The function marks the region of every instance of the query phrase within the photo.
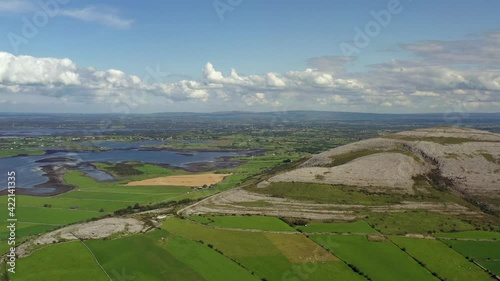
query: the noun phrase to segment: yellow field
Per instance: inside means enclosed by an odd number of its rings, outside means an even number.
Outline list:
[[[287,235],[271,233],[265,233],[264,235],[272,242],[274,246],[280,250],[284,256],[285,256],[293,263],[320,262],[325,262],[336,261],[339,259],[311,240],[302,235]]]
[[[197,187],[199,186],[215,184],[221,181],[227,176],[232,174],[220,174],[206,173],[208,174],[203,174],[181,175],[161,177],[131,182],[127,183],[126,186],[178,186]]]

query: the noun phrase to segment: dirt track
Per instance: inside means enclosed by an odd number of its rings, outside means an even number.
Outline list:
[[[479,215],[479,213],[472,211],[465,207],[454,203],[414,202],[405,201],[398,204],[390,205],[386,205],[370,206],[358,204],[322,204],[311,202],[305,202],[284,198],[279,198],[252,192],[243,189],[237,188],[213,196],[190,206],[179,211],[180,215],[188,216],[202,214],[231,214],[240,215],[247,214],[311,219],[316,220],[327,220],[348,221],[358,219],[360,210],[369,210],[373,212],[399,212],[409,210],[428,210],[444,214],[452,214]],[[252,207],[244,204],[249,202],[266,202],[266,206],[258,206]]]

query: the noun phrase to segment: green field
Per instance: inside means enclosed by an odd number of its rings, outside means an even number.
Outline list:
[[[1,241],[0,239],[0,253],[3,253],[1,254],[8,252],[11,246],[9,245],[8,244],[7,240],[3,240],[3,237]]]
[[[397,244],[400,248],[404,248],[407,253],[424,264],[426,268],[433,272],[437,273],[438,276],[447,280],[473,280],[477,281],[486,280],[484,281],[491,280],[490,276],[483,270],[455,251],[451,249],[445,244],[437,240],[394,237],[390,239]]]
[[[85,242],[92,251],[111,277],[126,272],[129,277],[135,280],[170,280],[188,281],[203,280],[212,281],[236,280],[257,280],[254,276],[227,258],[202,244],[172,235],[164,231],[158,230],[144,235],[136,235],[113,240],[94,240]]]
[[[12,281],[31,281],[35,280],[40,281],[68,280],[77,281],[89,281],[87,280],[104,281],[109,280],[106,275],[101,269],[85,246],[78,242],[71,242],[60,244],[47,246],[36,251],[29,256],[25,258],[18,259],[15,274],[9,274]]]
[[[229,259],[203,244],[177,236],[171,236],[171,238],[168,242],[166,247],[168,251],[178,259],[186,264],[195,270],[207,280],[221,281],[226,280],[258,280],[255,276]]]
[[[375,229],[371,228],[369,224],[362,220],[360,221],[345,223],[327,223],[315,222],[307,224],[307,226],[300,226],[296,228],[304,232],[314,232],[337,233],[368,233],[366,234],[375,233],[379,233]]]
[[[29,223],[17,222],[16,227],[16,237],[21,238],[38,234],[39,233],[43,233],[58,228],[59,226],[52,225],[38,224]],[[0,223],[0,229],[3,231],[0,231],[0,241],[3,241],[7,239],[9,234],[6,223]]]
[[[145,164],[138,162],[114,163],[104,163],[94,162],[96,163],[91,163],[99,169],[103,170],[119,178],[125,177],[129,181],[133,181],[146,179],[155,177],[187,174],[188,172],[182,170],[174,169],[169,169],[161,167],[156,165],[150,164]]]
[[[32,149],[12,149],[8,150],[0,150],[0,158],[4,158],[16,156],[21,155],[34,155],[32,156],[39,155],[44,155],[45,153],[45,151],[44,150]]]
[[[429,234],[439,232],[464,231],[474,229],[474,226],[463,221],[459,217],[446,215],[427,211],[403,211],[405,212],[381,213],[372,213],[367,216],[366,221],[381,233],[388,234],[424,233]]]
[[[185,220],[174,218],[169,218],[164,224],[162,228],[175,234],[197,241],[201,240],[205,242],[205,244],[211,244],[216,248],[222,251],[223,253],[233,257],[258,256],[280,255],[280,251],[265,237],[264,233],[245,231],[239,231],[216,229],[211,228]],[[291,235],[295,234],[287,234]]]
[[[18,220],[18,222],[22,222],[38,224],[55,225],[61,225],[68,224],[89,219],[95,217],[102,216],[103,214],[96,211],[72,210],[65,208],[55,208],[33,207],[25,206],[20,202],[16,207],[16,217]],[[7,212],[2,212],[0,219],[4,222],[7,218]],[[1,208],[5,206],[4,204],[0,204]]]
[[[355,267],[375,281],[388,281],[413,280],[417,281],[434,280],[439,280],[433,277],[429,271],[422,267],[413,259],[389,241],[381,241],[373,242],[368,240],[367,237],[358,235],[331,235],[315,234],[310,237],[320,244],[329,249],[340,258]]]
[[[211,226],[225,228],[252,229],[272,231],[290,231],[292,232],[297,231],[281,220],[277,218],[273,217],[259,216],[194,216],[189,218],[191,219]]]
[[[500,234],[499,232],[477,231],[465,231],[465,232],[443,233],[436,234],[436,237],[443,238],[456,238],[475,239],[489,239],[493,240],[500,239]]]
[[[500,276],[500,261],[486,261],[482,260],[484,261],[480,261],[480,264],[495,274]]]
[[[211,220],[207,217],[209,216],[203,215],[194,215],[196,216],[192,216],[188,217],[188,219],[199,223],[206,224],[212,223],[211,222]]]
[[[141,205],[145,205],[163,201],[175,200],[187,193],[192,191],[190,188],[177,186],[146,186],[136,187],[124,186],[122,185],[132,179],[129,179],[118,182],[97,182],[91,178],[87,177],[80,171],[70,171],[66,171],[65,180],[68,184],[77,186],[78,188],[71,192],[62,194],[56,197],[61,205],[64,200],[68,200],[65,205],[79,203],[85,208],[92,208],[92,210],[98,210],[102,208],[106,211],[113,211],[131,206],[137,203]],[[164,174],[148,174],[148,177],[155,177],[173,173],[171,170],[162,168],[152,168],[151,165],[143,166],[155,171],[162,170]]]
[[[455,250],[465,256],[474,259],[481,260],[492,259],[496,260],[500,260],[500,242],[476,241],[445,240],[445,243],[451,246]]]
[[[106,241],[107,240],[90,240],[85,242],[87,246],[91,249],[99,262],[105,269],[108,274],[115,275],[125,272],[129,278],[133,278],[139,280],[167,280],[204,280],[201,276],[186,265],[175,258],[159,245],[158,239],[152,239],[151,235],[135,235],[124,238]]]
[[[364,280],[361,276],[355,273],[342,262],[315,243],[299,233],[293,232],[287,234],[269,233],[250,231],[242,231],[215,229],[192,222],[175,218],[170,218],[164,223],[163,228],[170,232],[195,241],[200,241],[212,248],[216,249],[228,257],[235,260],[249,270],[253,272],[260,278],[279,281],[284,280],[295,280],[298,276],[296,270],[304,271],[313,268],[313,271],[306,271],[307,279],[312,281],[336,278],[340,280]]]
[[[444,240],[445,243],[452,247],[456,251],[468,258],[472,259],[493,272],[498,275],[500,275],[500,242],[480,241],[472,241],[450,240]]]

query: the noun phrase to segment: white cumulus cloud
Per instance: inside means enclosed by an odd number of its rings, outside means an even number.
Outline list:
[[[234,69],[224,72],[209,62],[201,70],[202,78],[197,80],[189,79],[168,83],[145,77],[134,76],[117,69],[100,70],[80,67],[68,58],[40,58],[29,56],[17,56],[0,51],[0,99],[6,101],[30,102],[33,97],[45,97],[53,101],[80,103],[88,105],[125,104],[129,106],[157,106],[163,102],[175,108],[174,103],[193,105],[193,110],[199,107],[233,110],[241,109],[272,110],[278,107],[290,109],[305,109],[404,112],[447,111],[462,107],[480,111],[497,111],[500,100],[500,68],[493,65],[479,54],[469,57],[467,68],[462,65],[468,61],[457,58],[446,64],[432,52],[442,53],[442,48],[454,53],[463,53],[474,49],[470,43],[466,48],[455,42],[440,41],[431,43],[423,42],[406,45],[403,49],[417,54],[417,60],[397,60],[370,66],[365,71],[353,73],[346,72],[343,66],[357,58],[324,57],[309,59],[308,68],[280,73],[274,72],[255,74],[243,74]],[[480,50],[485,55],[490,55],[490,50],[495,50],[498,35],[490,33],[475,42],[485,44]]]

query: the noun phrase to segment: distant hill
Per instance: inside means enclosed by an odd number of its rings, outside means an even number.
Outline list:
[[[271,178],[270,182],[310,182],[351,185],[365,187],[371,186],[381,188],[398,189],[402,192],[414,194],[415,178],[422,177],[440,184],[445,188],[452,188],[469,196],[477,198],[494,198],[500,200],[500,134],[471,129],[447,127],[442,127],[402,132],[380,138],[369,139],[339,147],[314,156],[303,164],[297,169]]]
[[[75,117],[98,118],[105,116],[119,116],[123,115],[130,116],[139,116],[143,118],[154,117],[163,117],[174,118],[178,117],[209,118],[235,118],[239,119],[246,118],[254,118],[259,119],[280,117],[292,120],[386,120],[402,119],[411,120],[442,120],[446,119],[453,120],[461,119],[466,120],[500,120],[500,113],[433,113],[411,114],[394,114],[372,113],[341,112],[327,111],[284,111],[262,112],[230,111],[225,112],[202,113],[188,112],[166,112],[146,114],[137,114],[133,113],[129,114],[115,113],[86,114],[78,113],[60,113],[56,114],[46,113],[0,113],[0,117],[19,117],[23,118],[50,117]]]

